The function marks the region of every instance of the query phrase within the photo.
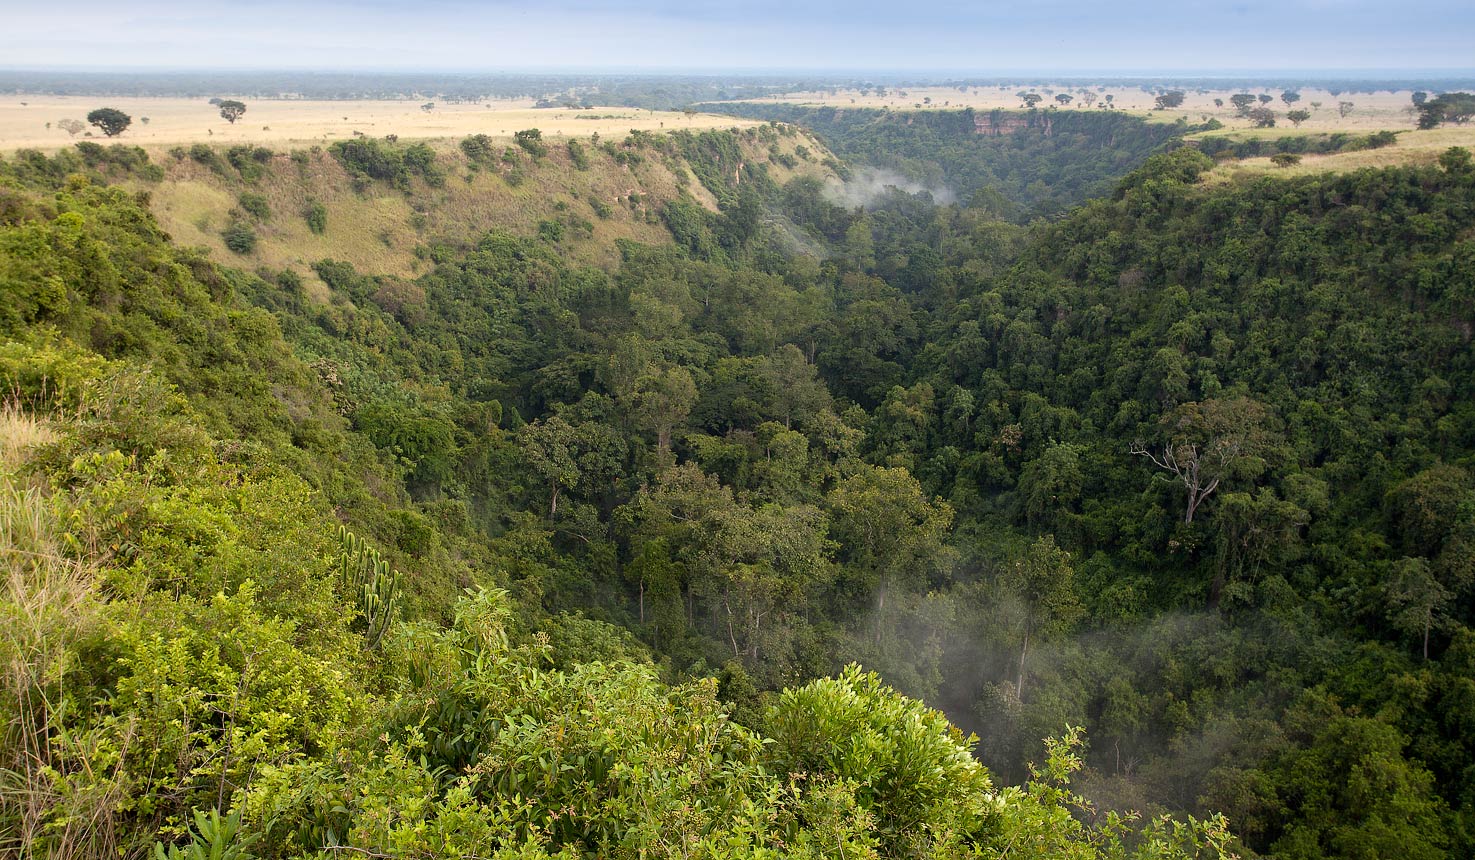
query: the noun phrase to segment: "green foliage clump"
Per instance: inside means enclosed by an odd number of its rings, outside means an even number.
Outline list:
[[[494,143],[491,138],[484,134],[478,134],[460,140],[459,146],[468,159],[475,163],[490,164],[495,161],[496,156]]]
[[[116,144],[106,147],[91,141],[83,141],[76,144],[77,151],[87,166],[108,175],[134,176],[150,181],[159,181],[163,179],[163,171],[158,165],[152,164],[147,154],[141,147]]]
[[[254,251],[258,241],[258,237],[254,229],[247,222],[240,220],[233,220],[222,232],[222,238],[227,248],[233,252],[242,255],[249,254]]]
[[[238,145],[227,148],[225,155],[226,162],[236,170],[243,180],[250,182],[255,182],[260,178],[264,170],[265,165],[271,161],[275,154],[271,149],[265,147],[246,145]]]
[[[241,210],[260,221],[268,220],[271,215],[269,200],[263,195],[251,192],[244,192],[238,196],[238,204]]]
[[[215,149],[207,144],[198,143],[192,145],[189,150],[189,157],[195,162],[207,167],[223,176],[226,169],[226,162],[219,155]]]
[[[540,129],[533,128],[514,132],[514,139],[517,145],[536,159],[540,159],[547,155],[547,146],[543,141]]]
[[[444,185],[445,171],[437,164],[434,150],[424,143],[417,143],[404,146],[382,142],[374,138],[362,137],[333,143],[329,149],[349,173],[357,187],[363,189],[372,180],[386,181],[403,190],[408,188],[411,178],[417,176],[433,187]]]
[[[322,235],[326,232],[327,224],[327,209],[320,201],[310,200],[304,209],[303,216],[311,232],[316,235]]]
[[[583,144],[579,141],[571,138],[566,145],[570,161],[577,170],[583,171],[590,169],[590,163],[587,151]]]

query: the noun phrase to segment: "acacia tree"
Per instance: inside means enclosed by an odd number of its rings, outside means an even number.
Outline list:
[[[98,127],[108,137],[115,137],[127,129],[132,120],[129,115],[115,108],[100,108],[90,112],[87,116],[87,121],[91,124]]]
[[[1185,92],[1178,90],[1173,90],[1158,95],[1155,100],[1157,110],[1165,110],[1179,107],[1183,104],[1185,97]]]
[[[1265,406],[1247,397],[1184,403],[1163,419],[1166,439],[1161,448],[1154,451],[1139,441],[1132,444],[1130,454],[1145,457],[1160,469],[1172,474],[1174,480],[1182,484],[1186,493],[1185,524],[1190,524],[1202,503],[1218,489],[1224,480],[1235,477],[1255,477],[1265,469],[1265,459],[1278,440],[1270,428],[1272,415]]]
[[[1255,103],[1256,100],[1254,95],[1247,93],[1238,93],[1230,97],[1230,102],[1240,116],[1247,116],[1251,108]]]
[[[1417,126],[1421,129],[1432,129],[1443,123],[1453,123],[1462,125],[1475,116],[1475,94],[1460,92],[1458,93],[1447,93],[1428,100],[1419,107],[1420,116]]]
[[[246,112],[246,105],[242,102],[234,100],[221,100],[218,105],[220,116],[233,124]]]
[[[1304,109],[1298,109],[1287,112],[1286,118],[1292,122],[1297,128],[1303,122],[1311,117],[1310,112]]]
[[[1351,113],[1355,106],[1355,103],[1351,101],[1338,101],[1338,109],[1339,117],[1344,118]]]
[[[1298,92],[1287,90],[1282,93],[1280,98],[1287,107],[1301,100],[1301,96]]]
[[[76,119],[68,118],[57,121],[57,126],[73,137],[84,130],[86,126],[82,121]]]

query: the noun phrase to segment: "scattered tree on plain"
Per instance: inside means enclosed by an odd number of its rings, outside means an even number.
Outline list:
[[[1447,123],[1462,125],[1475,116],[1475,94],[1460,92],[1444,94],[1426,101],[1419,107],[1418,128],[1423,129],[1431,129]]]
[[[125,131],[130,125],[132,120],[130,116],[122,111],[114,108],[102,108],[91,111],[87,116],[87,121],[101,130],[107,137],[114,137]]]
[[[1173,90],[1158,95],[1155,100],[1156,110],[1163,110],[1177,108],[1183,104],[1185,97],[1185,93],[1180,90]]]
[[[247,106],[242,102],[235,100],[220,100],[218,104],[220,116],[233,124],[246,112]]]

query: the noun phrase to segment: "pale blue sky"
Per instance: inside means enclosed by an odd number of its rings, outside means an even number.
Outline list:
[[[137,0],[79,0],[62,4],[1,0],[0,67],[421,69],[482,71],[532,69],[804,70],[951,71],[985,74],[1024,71],[1135,72],[1314,70],[1426,70],[1475,68],[1475,0],[1129,0],[982,0],[978,2],[791,0],[626,0],[622,2],[506,0],[236,0]]]

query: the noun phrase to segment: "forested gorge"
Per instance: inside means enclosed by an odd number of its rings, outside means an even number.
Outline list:
[[[1475,353],[1475,166],[1461,149],[1428,166],[1204,184],[1210,158],[1129,117],[1083,114],[1079,139],[1063,113],[1050,136],[909,138],[893,167],[965,193],[962,205],[886,188],[857,205],[814,177],[779,181],[737,152],[736,139],[775,140],[786,128],[631,136],[619,152],[686,163],[719,211],[686,197],[664,207],[671,245],[623,244],[612,272],[569,264],[556,234],[490,233],[469,247],[426,242],[421,277],[385,277],[330,258],[313,263],[322,296],[296,271],[242,270],[174,245],[149,214],[147,156],[24,153],[0,162],[0,478],[2,557],[0,826],[8,849],[55,856],[730,857],[1460,857],[1475,851]],[[886,149],[855,132],[836,154]],[[1051,165],[1089,148],[1095,160],[1062,173]]]

